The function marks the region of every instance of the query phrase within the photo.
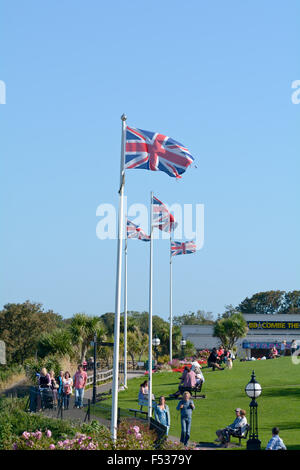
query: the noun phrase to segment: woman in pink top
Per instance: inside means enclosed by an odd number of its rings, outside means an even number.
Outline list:
[[[83,366],[80,364],[77,371],[74,376],[75,399],[75,404],[74,406],[78,408],[82,408],[83,406],[84,389],[86,384],[87,378],[87,373],[83,370]]]

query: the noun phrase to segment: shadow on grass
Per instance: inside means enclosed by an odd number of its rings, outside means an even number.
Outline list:
[[[300,429],[300,423],[299,421],[295,422],[281,422],[280,420],[280,424],[278,424],[279,427],[281,431],[288,430],[295,430]]]
[[[279,388],[274,388],[264,389],[262,394],[266,397],[288,397],[292,396],[296,397],[300,397],[300,387],[283,387],[281,388],[277,387]]]

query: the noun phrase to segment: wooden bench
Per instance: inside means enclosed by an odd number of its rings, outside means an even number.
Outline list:
[[[200,393],[202,389],[203,382],[199,383],[201,384],[194,386],[196,387],[185,387],[181,386],[180,389],[182,394],[183,393],[186,391],[188,391],[191,395],[192,398],[206,398],[206,395],[200,394]]]
[[[234,433],[230,434],[230,437],[234,437],[239,439],[239,446],[241,446],[241,441],[242,439],[246,439],[248,435],[250,429],[250,425],[248,423],[245,428],[245,430],[242,436],[239,431],[239,433]]]
[[[133,412],[135,417],[137,416],[137,413],[139,413],[143,415],[144,415],[146,416],[142,419],[148,419],[148,412],[136,409],[129,409],[130,412]]]

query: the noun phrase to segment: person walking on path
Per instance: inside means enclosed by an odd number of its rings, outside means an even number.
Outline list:
[[[87,374],[84,370],[82,364],[78,365],[78,369],[73,378],[75,391],[75,404],[74,406],[78,408],[83,408],[83,403],[84,391],[87,380]]]
[[[53,399],[53,404],[55,408],[57,407],[58,399],[58,391],[59,385],[56,381],[55,375],[53,370],[51,370],[50,373],[50,377],[51,383],[50,387],[52,391]]]
[[[39,388],[41,400],[41,404],[43,409],[47,407],[48,401],[47,399],[48,397],[47,393],[50,389],[51,383],[50,374],[48,373],[46,368],[45,367],[41,369],[39,377]]]
[[[63,383],[63,406],[65,410],[68,410],[69,408],[69,403],[70,397],[72,393],[72,389],[73,381],[68,371],[66,371],[64,376]]]
[[[183,398],[179,402],[176,409],[181,411],[181,435],[180,442],[187,446],[190,436],[192,417],[192,412],[195,408],[195,406],[191,397],[190,393],[186,391],[183,394]]]
[[[170,414],[168,405],[166,405],[164,396],[160,396],[162,397],[159,397],[159,403],[155,405],[154,412],[154,419],[163,425],[166,426],[166,436],[168,436],[170,425]]]
[[[285,445],[282,440],[279,436],[279,429],[278,427],[274,427],[273,429],[272,427],[272,437],[269,441],[266,447],[266,450],[287,450]]]
[[[58,385],[57,393],[58,397],[58,405],[59,407],[63,405],[63,395],[64,387],[63,389],[64,384],[63,383],[64,376],[64,372],[65,371],[61,370],[58,377],[56,378],[56,382]]]

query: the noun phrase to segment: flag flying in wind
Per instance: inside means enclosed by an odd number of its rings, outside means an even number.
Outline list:
[[[196,252],[196,246],[194,242],[194,241],[179,242],[175,241],[171,241],[171,255],[173,256],[185,254],[188,254]]]
[[[150,241],[150,239],[151,237],[146,234],[143,229],[140,228],[140,227],[129,220],[127,218],[127,237],[129,238],[133,238],[138,239],[144,241]]]
[[[172,177],[181,178],[180,174],[184,173],[194,160],[188,149],[178,142],[167,136],[153,132],[139,129],[127,127],[126,134],[125,169],[144,169],[154,171],[161,171],[165,172]]]
[[[168,232],[170,232],[176,228],[178,224],[175,221],[174,216],[169,212],[167,208],[160,200],[153,196],[153,202],[152,200],[153,208],[153,227],[156,227],[163,231]]]

